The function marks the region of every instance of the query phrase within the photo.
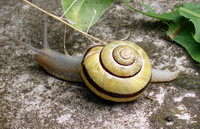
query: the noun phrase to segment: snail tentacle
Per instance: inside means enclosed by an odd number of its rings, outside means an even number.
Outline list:
[[[83,57],[76,56],[72,57],[72,56],[59,53],[50,49],[47,39],[47,33],[46,18],[44,18],[44,38],[43,47],[42,49],[38,49],[30,45],[15,38],[9,35],[4,33],[3,35],[6,36],[14,41],[23,45],[36,52],[34,58],[47,72],[56,77],[69,81],[78,82],[82,82],[82,80],[80,76],[79,69],[81,62]]]
[[[179,74],[179,71],[172,72],[163,70],[153,69],[152,70],[152,75],[151,82],[168,82],[173,80],[177,78]]]
[[[46,19],[46,15],[44,15],[44,38],[43,45],[43,49],[50,49],[47,38],[47,26]]]
[[[42,53],[42,50],[36,48],[28,44],[13,37],[9,35],[4,32],[3,35],[4,36],[5,36],[18,43],[21,44],[34,51],[37,53]]]

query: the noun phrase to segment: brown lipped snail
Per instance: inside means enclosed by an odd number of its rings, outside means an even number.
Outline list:
[[[75,56],[71,56],[67,54],[62,54],[51,50],[48,44],[47,39],[47,34],[46,19],[45,21],[44,38],[43,49],[38,49],[33,47],[28,44],[23,42],[4,33],[4,35],[17,42],[24,45],[33,50],[37,53],[34,58],[46,71],[52,75],[65,80],[69,81],[80,82],[84,82],[94,93],[102,98],[110,101],[119,102],[126,102],[134,100],[143,94],[147,88],[150,82],[165,82],[173,80],[178,76],[178,72],[171,72],[153,69],[151,67],[150,61],[147,55],[143,49],[134,43],[126,41],[113,41],[105,45],[97,45],[92,47],[88,49],[83,57]]]

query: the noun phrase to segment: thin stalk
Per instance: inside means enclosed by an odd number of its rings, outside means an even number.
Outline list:
[[[87,37],[89,37],[104,44],[108,44],[107,43],[93,36],[88,34],[81,30],[74,27],[65,21],[61,18],[51,13],[50,13],[39,7],[26,0],[22,0],[25,2],[35,8],[48,15],[62,22],[68,26],[81,33]]]

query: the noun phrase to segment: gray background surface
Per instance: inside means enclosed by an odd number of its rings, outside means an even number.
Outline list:
[[[53,77],[43,70],[33,59],[34,52],[0,35],[0,128],[87,128],[112,128],[116,129],[131,128],[129,129],[138,128],[152,129],[159,128],[196,128],[200,127],[200,101],[199,84],[200,70],[196,63],[190,58],[185,49],[175,43],[168,40],[165,33],[167,29],[167,25],[157,20],[142,15],[131,10],[127,7],[121,1],[117,0],[112,6],[90,30],[90,34],[106,41],[120,39],[125,37],[130,30],[131,36],[126,40],[134,42],[141,46],[148,54],[151,60],[152,66],[155,68],[169,70],[177,70],[181,71],[181,75],[178,80],[168,83],[151,83],[149,88],[146,93],[157,100],[153,101],[142,96],[141,98],[135,101],[127,103],[114,103],[103,100],[91,92],[84,84],[78,83],[70,83]],[[40,49],[43,41],[43,14],[20,0],[0,0],[0,34],[4,31],[17,38],[31,44]],[[68,52],[73,55],[82,55],[92,43],[81,34],[67,27],[67,37],[66,39]],[[48,38],[51,48],[59,52],[63,52],[63,38],[64,24],[52,18],[48,17],[47,21],[48,25]],[[175,5],[190,1],[197,3],[199,0],[185,0],[181,1],[173,0],[143,0],[143,2],[150,6],[157,12],[161,13],[165,11],[170,12]],[[31,0],[31,2],[48,11],[59,16],[63,13],[60,1],[50,0]],[[134,0],[130,3],[135,7],[142,10],[145,9],[139,6],[139,1]],[[164,119],[168,116],[172,116],[175,120],[168,122]]]

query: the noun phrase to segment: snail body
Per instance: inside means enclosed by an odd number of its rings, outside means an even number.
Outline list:
[[[72,57],[68,55],[61,54],[57,52],[50,49],[44,49],[41,51],[42,53],[35,54],[34,58],[46,71],[52,75],[61,79],[62,79],[75,82],[82,82],[82,80],[79,73],[80,62],[82,61],[82,57],[77,57],[79,56]]]
[[[54,76],[68,81],[80,82],[84,82],[94,93],[102,98],[110,101],[121,102],[126,102],[134,100],[143,94],[143,93],[147,88],[150,82],[165,82],[173,80],[178,76],[178,72],[170,72],[159,70],[152,69],[149,58],[143,49],[134,43],[126,41],[113,41],[105,45],[100,45],[94,46],[88,49],[83,57],[75,56],[71,56],[67,54],[63,54],[53,51],[49,46],[47,40],[47,32],[46,21],[45,19],[44,38],[43,49],[38,49],[33,47],[28,44],[21,41],[6,34],[3,34],[16,42],[24,45],[33,50],[37,53],[34,57],[37,62],[49,73]]]

